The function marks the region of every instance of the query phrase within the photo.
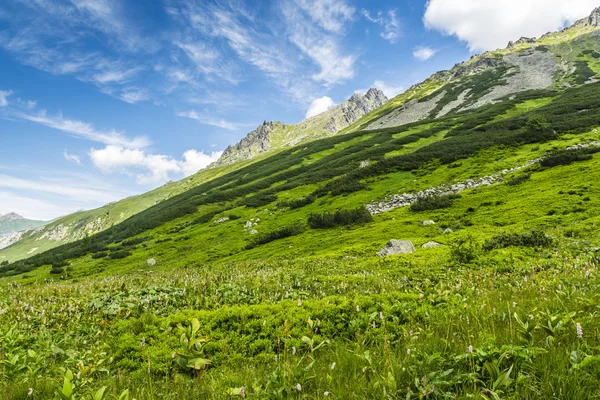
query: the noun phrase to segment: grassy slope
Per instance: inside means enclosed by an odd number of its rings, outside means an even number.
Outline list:
[[[383,132],[359,132],[311,143],[258,160],[252,168],[242,168],[221,179],[212,180],[154,208],[171,213],[177,204],[192,203],[197,209],[137,233],[140,244],[109,243],[111,250],[128,249],[132,254],[124,259],[92,259],[91,254],[70,259],[63,276],[50,274],[50,264],[0,280],[0,315],[8,322],[0,326],[1,359],[0,396],[26,399],[29,386],[39,398],[50,398],[62,381],[63,367],[82,372],[74,384],[77,394],[87,394],[105,385],[112,396],[127,388],[136,399],[175,398],[226,398],[244,385],[249,398],[323,398],[328,391],[330,398],[439,398],[578,399],[598,397],[598,312],[600,224],[598,190],[600,153],[585,161],[549,168],[533,166],[515,175],[531,174],[530,179],[513,186],[503,183],[467,191],[447,209],[417,212],[404,208],[374,216],[373,222],[360,226],[314,229],[247,250],[243,249],[253,238],[243,226],[250,220],[261,234],[292,223],[305,222],[309,214],[352,208],[400,192],[410,192],[492,174],[575,144],[600,140],[600,92],[596,84],[566,93],[540,93],[539,97],[504,102],[506,110],[493,107]],[[192,317],[199,319],[199,335],[211,340],[201,354],[215,362],[206,373],[194,375],[175,365],[179,349],[177,323],[188,324]],[[301,198],[346,174],[355,174],[368,188],[343,195],[326,195],[299,209],[289,209],[271,201],[254,208],[243,204],[258,193],[272,192],[279,202]],[[433,159],[411,168],[392,162],[447,146],[446,156],[453,154],[455,140],[483,144],[522,130],[524,139],[505,145],[491,145],[450,162]],[[505,232],[526,232],[533,228],[542,230],[556,240],[551,248],[537,249],[516,247],[485,252],[479,247],[484,241]],[[417,248],[416,253],[382,259],[373,255],[390,239],[411,239]],[[526,142],[537,134],[526,125],[540,115],[552,122],[557,134]],[[570,96],[581,101],[578,112],[565,117],[554,107]],[[468,263],[461,262],[459,243],[469,237],[476,245],[461,248],[475,257]],[[233,188],[254,188],[230,198],[210,197]],[[448,245],[437,249],[419,248],[430,239]],[[241,218],[217,224],[212,221],[231,214]],[[257,183],[288,171],[259,190]],[[368,158],[373,166],[362,170],[357,165]],[[18,365],[40,366],[32,374]],[[424,135],[417,141],[399,142],[413,135]],[[420,220],[436,220],[433,226],[421,226]],[[149,210],[139,220],[158,217]],[[583,338],[577,337],[576,322],[582,326]],[[207,222],[192,223],[208,213]],[[153,267],[145,263],[150,257],[157,261]],[[449,227],[455,232],[448,234],[439,231]],[[592,120],[587,127],[576,123]],[[393,167],[376,170],[378,164]]]

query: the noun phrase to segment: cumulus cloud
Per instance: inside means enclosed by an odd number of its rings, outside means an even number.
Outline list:
[[[113,145],[109,145],[102,149],[91,149],[89,155],[94,165],[104,173],[120,172],[129,175],[134,176],[139,184],[155,184],[169,180],[171,174],[188,176],[195,173],[204,168],[219,158],[222,152],[215,152],[208,154],[194,150],[189,150],[184,153],[182,160],[177,160],[165,155],[157,154],[151,154],[139,149],[129,149]]]
[[[405,91],[404,87],[397,85],[389,84],[381,80],[376,80],[373,84],[374,87],[384,92],[385,96],[390,99]]]
[[[69,154],[66,148],[63,154],[64,158],[68,161],[81,165],[81,160],[79,156],[73,154]]]
[[[318,98],[313,101],[308,108],[305,118],[310,118],[317,115],[322,113],[332,108],[336,105],[334,101],[328,96],[323,96],[325,97]]]
[[[501,1],[493,0],[429,0],[427,4],[424,19],[425,26],[430,29],[435,29],[447,35],[454,35],[459,39],[466,42],[471,51],[480,51],[491,50],[504,47],[508,41],[517,39],[522,36],[533,37],[538,37],[547,32],[558,30],[564,26],[588,15],[598,4],[598,0],[505,0]]]
[[[367,9],[362,9],[362,14],[368,21],[375,23],[381,26],[384,30],[379,34],[382,38],[393,44],[398,40],[401,35],[401,27],[397,17],[397,10],[393,9],[384,14],[383,12],[379,11],[376,15],[372,15]]]
[[[12,91],[4,91],[0,90],[0,107],[4,107],[8,105],[8,101],[7,99],[12,93]]]
[[[437,51],[431,48],[419,46],[415,48],[413,52],[413,56],[420,61],[425,61],[435,55]]]

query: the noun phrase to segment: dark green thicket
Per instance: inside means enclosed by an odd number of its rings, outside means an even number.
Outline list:
[[[120,250],[118,251],[114,251],[109,254],[108,258],[112,260],[117,259],[122,259],[127,257],[131,255],[131,252],[128,250]]]
[[[587,61],[583,60],[579,60],[575,62],[576,69],[575,72],[575,83],[579,84],[583,84],[587,82],[590,78],[595,77],[595,73],[588,65]]]
[[[278,207],[288,207],[292,209],[297,209],[313,203],[316,201],[317,197],[315,194],[311,194],[302,198],[278,203]]]
[[[374,221],[371,215],[363,206],[358,208],[349,210],[339,210],[333,213],[310,214],[308,218],[308,223],[310,227],[314,229],[325,228],[330,228],[338,226],[364,224]]]
[[[486,241],[483,246],[484,250],[489,251],[502,248],[511,247],[549,247],[554,243],[553,239],[541,231],[537,230],[534,230],[528,233],[505,233],[491,238]]]
[[[90,238],[64,245],[24,260],[0,267],[0,275],[22,273],[53,262],[72,259],[105,249],[108,245],[125,240],[179,218],[198,213],[198,206],[219,205],[221,213],[238,205],[264,204],[267,200],[275,201],[277,193],[290,190],[308,184],[321,184],[324,189],[330,181],[359,183],[363,179],[387,174],[397,171],[413,171],[436,159],[443,164],[450,164],[495,146],[516,146],[528,143],[540,143],[554,138],[561,134],[585,132],[591,127],[600,125],[600,83],[594,83],[566,90],[560,94],[546,91],[532,91],[519,94],[513,99],[506,98],[499,103],[437,119],[428,119],[396,128],[365,132],[355,132],[312,142],[284,151],[198,186],[154,206]],[[549,96],[556,96],[552,103],[526,113],[497,121],[492,120],[525,100]],[[423,147],[411,153],[386,158],[385,154],[401,149],[405,145],[449,130],[444,139]],[[303,161],[335,146],[362,137],[364,139],[303,166]],[[429,126],[420,132],[403,136],[397,135],[420,125]],[[372,161],[371,166],[359,168],[360,162],[368,159]],[[190,224],[186,224],[177,229],[184,229]],[[328,192],[333,193],[330,186]]]
[[[560,165],[567,165],[577,161],[581,161],[588,160],[592,158],[592,154],[600,152],[600,147],[587,147],[589,148],[584,148],[569,150],[563,150],[555,151],[549,154],[542,159],[540,163],[543,166],[548,167],[552,167]]]
[[[410,209],[415,212],[447,208],[451,207],[454,199],[462,197],[457,194],[452,194],[453,195],[431,196],[419,197],[415,202],[411,204]]]
[[[305,231],[305,226],[300,223],[296,223],[262,234],[258,235],[253,241],[246,246],[246,249],[251,249],[257,247],[257,246],[266,244],[276,240],[298,235]]]
[[[526,174],[516,177],[512,177],[505,183],[510,186],[515,186],[523,183],[530,180],[531,176],[531,174]]]

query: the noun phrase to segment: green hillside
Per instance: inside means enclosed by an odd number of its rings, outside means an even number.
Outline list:
[[[600,298],[600,60],[597,28],[583,22],[533,43],[519,42],[506,49],[477,56],[414,87],[333,136],[274,151],[251,160],[204,171],[187,181],[118,204],[119,210],[143,200],[148,206],[132,209],[102,231],[56,248],[42,247],[28,258],[0,265],[0,398],[26,398],[30,387],[38,398],[205,399],[237,398],[442,399],[589,399],[598,397]],[[32,246],[34,242],[22,242],[0,254],[8,258],[16,246]]]

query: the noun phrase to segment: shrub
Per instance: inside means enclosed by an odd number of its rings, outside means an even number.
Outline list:
[[[276,240],[298,235],[305,231],[305,227],[304,224],[298,223],[294,223],[267,233],[262,234],[258,236],[250,243],[244,248],[248,250],[256,247],[260,245],[266,244]]]
[[[275,194],[267,193],[259,193],[244,200],[243,202],[247,207],[254,208],[265,206],[273,202],[277,201],[277,197]]]
[[[512,186],[518,185],[525,182],[530,180],[531,176],[531,174],[526,174],[516,177],[511,177],[506,183],[507,185]]]
[[[317,189],[314,194],[319,197],[326,196],[329,192],[333,196],[337,196],[343,194],[353,193],[367,188],[367,185],[354,178],[343,177],[334,180],[330,182],[321,188]]]
[[[288,207],[292,209],[297,209],[313,203],[316,201],[317,197],[315,194],[311,194],[300,199],[296,199],[285,202],[282,202],[278,203],[279,208],[280,207]]]
[[[461,264],[467,264],[471,263],[477,259],[480,251],[480,247],[479,246],[471,235],[469,235],[463,238],[462,238],[451,244],[450,243],[451,260],[456,263]]]
[[[552,167],[560,165],[567,165],[577,161],[582,161],[591,159],[593,154],[600,151],[600,147],[591,147],[587,148],[582,148],[570,150],[560,150],[552,152],[546,156],[541,160],[540,164],[545,167]]]
[[[452,195],[433,196],[419,197],[410,207],[411,210],[416,212],[428,210],[442,209],[451,207],[454,199],[462,197],[457,194],[450,194]]]
[[[242,217],[237,215],[231,214],[228,217],[229,219],[233,221],[233,220],[237,220],[241,218]]]
[[[100,252],[92,254],[92,259],[99,259],[104,258],[109,254],[106,252]]]
[[[62,267],[54,265],[52,265],[52,267],[50,271],[51,274],[59,275],[64,273],[64,269]]]
[[[370,213],[363,207],[349,210],[339,210],[334,213],[310,214],[308,218],[308,223],[310,227],[314,229],[325,228],[330,228],[341,225],[350,225],[367,223],[372,221],[373,219]]]
[[[509,247],[549,247],[554,243],[553,239],[541,231],[537,230],[533,230],[529,233],[505,233],[493,237],[489,239],[484,243],[483,248],[486,251]]]
[[[122,250],[118,251],[114,251],[110,253],[109,258],[109,259],[113,260],[118,259],[123,259],[131,255],[132,254],[130,251],[126,250]]]

